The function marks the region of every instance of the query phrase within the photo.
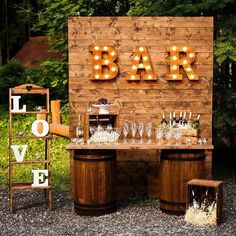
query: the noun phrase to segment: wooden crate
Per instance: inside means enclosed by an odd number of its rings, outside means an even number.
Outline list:
[[[111,127],[117,128],[118,126],[118,114],[98,114],[92,113],[94,114],[87,113],[85,114],[84,129],[84,138],[85,142],[87,142],[90,136],[89,127],[92,126],[97,126],[98,123],[104,126],[110,123],[113,126]]]
[[[187,209],[191,207],[193,207],[193,192],[196,199],[198,199],[199,206],[202,207],[204,206],[204,199],[205,197],[207,201],[210,206],[214,201],[215,203],[215,212],[214,221],[211,223],[216,225],[220,223],[222,215],[222,207],[223,201],[222,203],[223,191],[223,182],[221,181],[210,180],[200,179],[191,179],[187,184],[188,188],[187,199],[188,199],[187,204]]]

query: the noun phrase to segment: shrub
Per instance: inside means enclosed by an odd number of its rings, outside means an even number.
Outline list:
[[[24,66],[18,61],[14,59],[12,59],[6,64],[2,67],[0,69],[0,103],[7,104],[8,104],[8,89],[15,86],[23,84],[26,81],[25,70]]]

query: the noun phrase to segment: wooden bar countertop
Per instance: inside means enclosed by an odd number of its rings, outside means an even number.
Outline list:
[[[138,143],[127,143],[118,142],[120,143],[108,144],[80,144],[70,143],[66,145],[66,149],[71,150],[93,150],[91,149],[98,150],[106,149],[113,150],[159,150],[178,149],[192,149],[207,150],[211,150],[213,149],[213,145],[209,144],[203,145],[186,145],[182,144],[178,145],[172,145],[168,144],[162,145],[155,142],[149,143],[151,144],[145,143],[142,144]]]

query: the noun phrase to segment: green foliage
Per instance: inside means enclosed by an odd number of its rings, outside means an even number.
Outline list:
[[[216,41],[215,42],[215,53],[216,61],[221,64],[228,61],[232,61],[236,62],[236,16],[230,16],[223,18],[223,17],[219,19],[219,23],[218,25],[217,32],[218,36]]]
[[[214,112],[213,119],[213,123],[215,135],[214,136],[216,140],[216,143],[219,142],[230,147],[231,147],[235,146],[236,128],[236,120],[235,116],[236,112],[236,89],[234,88],[227,88],[229,89],[224,88],[226,89],[219,91],[221,92],[220,96],[221,100],[219,102],[218,106]]]
[[[67,25],[68,17],[75,16],[90,16],[95,15],[99,16],[104,15],[124,15],[128,10],[129,5],[128,0],[76,0],[72,1],[68,0],[39,0],[40,5],[40,9],[35,17],[35,20],[33,28],[33,32],[41,32],[45,33],[48,37],[53,50],[57,51],[61,51],[67,54]]]
[[[206,0],[202,1],[186,0],[182,1],[178,0],[156,0],[158,1],[152,0],[131,0],[131,7],[127,15],[134,16],[186,16],[209,15],[216,15],[222,12],[225,8],[233,5],[234,1],[232,0]]]
[[[48,59],[40,64],[38,67],[34,68],[30,68],[26,70],[26,74],[28,77],[28,82],[31,83],[39,85],[43,87],[50,88],[50,95],[51,99],[54,99],[67,100],[67,92],[68,70],[68,65],[66,61],[57,59]]]
[[[7,61],[8,57],[8,51],[10,58],[14,56],[15,52],[23,46],[28,37],[29,33],[30,21],[32,8],[28,3],[28,1],[8,0],[6,1],[1,1],[0,8],[1,8],[0,21],[0,33],[2,52],[3,62]]]
[[[5,105],[8,101],[8,90],[11,86],[12,87],[22,84],[24,82],[25,74],[25,70],[23,66],[16,60],[11,60],[9,63],[0,68],[0,103],[5,103]]]
[[[32,83],[50,89],[50,93],[51,99],[59,99],[66,103],[67,97],[68,65],[66,61],[57,59],[49,59],[43,62],[37,67],[30,68],[26,68],[16,60],[12,59],[6,64],[0,68],[0,99],[1,103],[6,104],[8,103],[8,89],[12,87],[26,83]]]

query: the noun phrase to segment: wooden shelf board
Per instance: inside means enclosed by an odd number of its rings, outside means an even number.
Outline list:
[[[50,135],[41,137],[33,136],[15,136],[9,137],[12,139],[41,139],[42,138],[46,139],[50,139],[53,137]]]
[[[190,185],[199,186],[212,187],[216,187],[223,183],[222,181],[214,180],[198,179],[193,179],[191,180],[186,184]]]
[[[49,114],[49,112],[45,111],[40,112],[38,111],[29,111],[25,112],[11,112],[11,114],[16,115],[17,113],[17,115],[32,114]]]
[[[29,161],[17,162],[15,161],[10,163],[13,164],[44,164],[48,163],[49,165],[50,161],[48,160],[32,160],[34,161]]]
[[[51,187],[52,186],[37,187],[32,187],[31,184],[33,183],[25,182],[19,183],[17,182],[13,182],[11,188],[12,190],[16,190],[31,189],[50,189]]]

